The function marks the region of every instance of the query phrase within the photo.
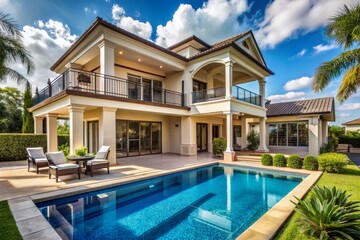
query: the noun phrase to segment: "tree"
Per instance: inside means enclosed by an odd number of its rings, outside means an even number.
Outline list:
[[[329,39],[333,40],[346,51],[340,54],[335,58],[327,62],[322,63],[320,67],[316,71],[312,85],[313,90],[316,92],[320,92],[327,86],[328,86],[331,80],[339,76],[345,72],[341,83],[338,89],[336,98],[341,102],[347,100],[351,95],[355,93],[360,86],[360,48],[352,48],[355,46],[359,46],[360,42],[360,3],[355,6],[350,8],[345,5],[343,9],[334,17],[330,19],[329,23],[326,26],[326,34]]]
[[[7,133],[22,133],[22,113],[21,109],[22,103],[22,93],[17,88],[9,87],[0,88],[0,132]]]
[[[70,130],[68,120],[58,120],[57,130],[57,134],[63,134],[65,135],[70,133]]]
[[[27,82],[23,98],[23,103],[22,122],[22,132],[25,133],[33,133],[34,131],[34,122],[32,112],[31,114],[28,110],[32,105],[32,97],[31,86],[29,82]]]
[[[18,62],[25,66],[27,75],[30,75],[34,72],[34,64],[30,58],[30,56],[24,47],[22,41],[22,35],[16,24],[13,19],[10,18],[9,15],[2,12],[0,12],[0,82],[4,82],[8,78],[14,80],[18,83],[23,83],[28,80],[21,74],[7,65]]]
[[[247,143],[248,141],[247,148],[249,150],[256,150],[258,148],[260,139],[259,138],[259,133],[252,129],[248,134],[247,137]]]

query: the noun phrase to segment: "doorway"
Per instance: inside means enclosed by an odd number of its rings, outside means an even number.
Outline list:
[[[200,152],[207,152],[208,150],[208,141],[207,143],[208,135],[208,124],[201,123],[197,123],[197,151]]]
[[[212,140],[214,140],[214,138],[218,138],[220,137],[219,132],[220,126],[218,125],[213,125],[212,128]]]

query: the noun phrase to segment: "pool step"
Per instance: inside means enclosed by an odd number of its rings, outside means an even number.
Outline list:
[[[236,157],[236,161],[246,161],[255,162],[259,162],[261,161],[261,157],[259,156],[236,156],[235,159]]]

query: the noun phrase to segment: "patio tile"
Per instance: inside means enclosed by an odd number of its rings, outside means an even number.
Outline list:
[[[278,228],[278,226],[282,224],[285,220],[286,219],[281,219],[277,217],[275,217],[265,214],[256,222],[248,229],[258,232],[267,236],[268,236],[268,239],[271,239],[272,237],[276,232]]]
[[[36,207],[32,207],[30,208],[29,208],[17,211],[13,211],[12,213],[14,218],[16,222],[24,220],[30,218],[40,216],[42,215],[38,208]]]
[[[51,228],[49,228],[42,230],[36,232],[25,236],[22,238],[25,240],[40,240],[38,239],[45,240],[61,240],[61,238],[56,232],[53,228],[49,227]]]
[[[9,205],[10,208],[12,212],[14,212],[22,210],[29,208],[35,207],[35,205],[32,200],[28,197],[20,197],[22,198],[11,199],[8,201]]]
[[[17,222],[16,223],[18,227],[19,231],[22,236],[24,236],[43,230],[51,227],[51,225],[46,220],[43,216],[38,216],[36,217],[30,218]]]

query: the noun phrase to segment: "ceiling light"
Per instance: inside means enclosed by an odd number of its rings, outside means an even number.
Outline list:
[[[161,68],[164,66],[160,65],[160,69]]]
[[[119,54],[123,54],[122,50],[121,52],[120,50]]]
[[[141,59],[139,57],[138,61],[141,62]]]

